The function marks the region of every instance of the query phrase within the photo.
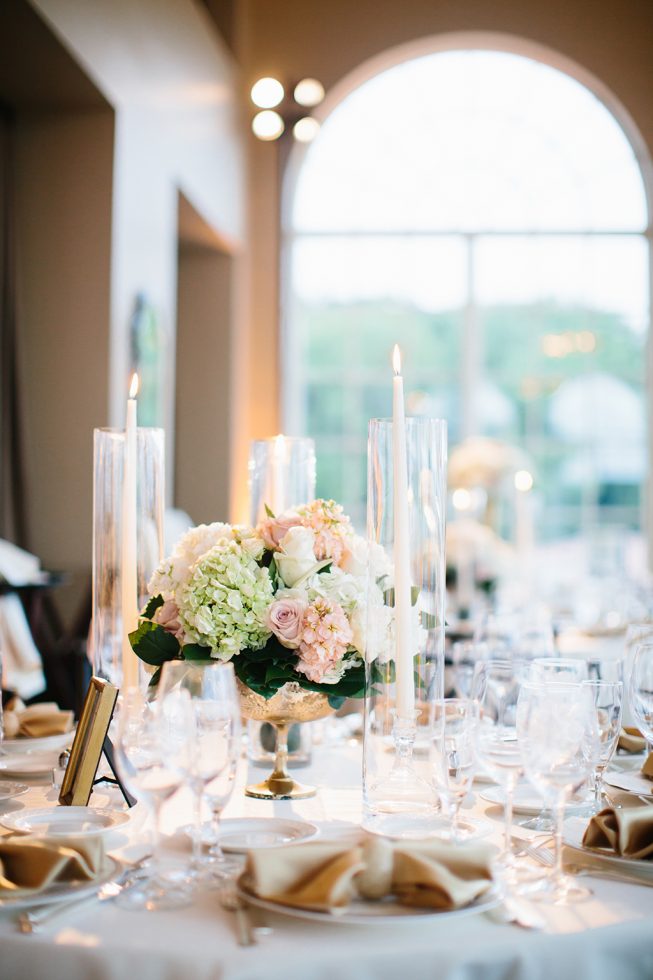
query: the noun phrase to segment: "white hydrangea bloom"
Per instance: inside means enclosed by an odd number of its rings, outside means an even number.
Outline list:
[[[148,587],[150,594],[154,596],[160,594],[166,599],[175,598],[176,591],[187,581],[196,562],[215,545],[221,541],[232,540],[232,528],[228,523],[216,522],[208,525],[202,524],[192,528],[179,539],[171,555],[163,560],[153,574]]]
[[[271,635],[266,625],[266,614],[273,597],[273,589],[268,570],[258,565],[256,561],[240,543],[231,538],[220,541],[196,562],[188,580],[176,594],[180,621],[185,631],[187,642],[194,642],[210,648],[212,657],[226,661],[245,649],[261,650]]]

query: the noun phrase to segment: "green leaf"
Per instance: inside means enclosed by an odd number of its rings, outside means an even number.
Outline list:
[[[148,689],[155,689],[158,685],[161,675],[162,671],[162,667],[159,667],[154,673],[151,677],[148,685]]]
[[[209,648],[196,644],[186,644],[181,649],[181,653],[184,660],[199,662],[211,662],[214,658],[211,657]]]
[[[163,627],[148,620],[142,620],[137,629],[129,634],[130,641],[132,648],[139,658],[149,665],[160,667],[164,662],[179,658],[180,646],[174,635],[166,631]]]
[[[345,702],[347,698],[331,695],[329,695],[328,698],[329,705],[336,711],[340,709]]]
[[[266,514],[268,518],[275,519],[275,515],[274,513],[267,504],[264,504]]]
[[[390,607],[394,607],[395,603],[395,590],[393,586],[384,591],[383,595],[385,604]],[[416,586],[411,586],[411,605],[415,606],[421,590]]]
[[[148,619],[152,619],[153,616],[157,609],[164,605],[164,598],[160,595],[150,598],[145,608],[141,614],[141,616]]]
[[[273,556],[270,561],[269,568],[269,573],[272,585],[275,592],[278,585],[279,575],[277,565]]]

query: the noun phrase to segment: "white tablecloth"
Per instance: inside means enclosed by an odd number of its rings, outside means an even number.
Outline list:
[[[38,935],[18,935],[12,916],[0,913],[0,977],[15,980],[208,980],[462,980],[651,980],[653,976],[653,888],[585,878],[595,893],[589,901],[565,907],[538,906],[547,918],[547,931],[538,932],[498,923],[479,915],[386,928],[313,923],[266,913],[267,924],[275,930],[251,948],[236,945],[233,917],[220,908],[216,892],[205,892],[191,908],[166,912],[129,912],[111,903],[88,904]],[[314,766],[296,771],[303,781],[318,781],[323,788],[313,800],[273,803],[244,798],[242,789],[245,779],[261,779],[261,769],[244,770],[225,816],[290,816],[317,822],[324,833],[347,831],[360,817],[360,747],[321,747],[314,751]],[[189,819],[189,801],[180,794],[167,804],[164,824],[169,833]],[[4,809],[43,805],[44,799],[54,804],[55,792],[37,785]],[[130,854],[135,854],[146,831],[137,812],[130,833]],[[478,801],[474,809],[500,827],[501,812]],[[170,849],[188,846],[180,834],[169,838]],[[97,794],[97,804],[107,804],[107,792]]]

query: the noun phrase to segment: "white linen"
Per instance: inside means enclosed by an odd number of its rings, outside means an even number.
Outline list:
[[[0,539],[0,578],[15,586],[37,583],[41,581],[42,577],[39,559],[35,556],[4,539]]]
[[[6,689],[16,691],[22,700],[26,700],[40,694],[45,688],[45,680],[40,653],[35,645],[23,606],[18,596],[13,593],[0,597],[0,655],[2,659],[2,686]]]
[[[589,901],[567,907],[538,906],[548,921],[548,932],[534,932],[496,923],[482,915],[429,923],[428,927],[403,925],[392,929],[312,923],[265,913],[275,932],[248,949],[236,945],[234,916],[221,909],[215,892],[205,893],[192,908],[158,913],[127,912],[110,903],[86,906],[39,936],[19,936],[5,913],[0,914],[1,975],[18,980],[46,977],[50,980],[118,980],[133,976],[141,980],[329,980],[499,980],[647,980],[653,977],[653,946],[650,924],[653,913],[653,889],[585,878],[595,893]],[[317,821],[325,835],[349,836],[360,816],[360,748],[318,748],[315,764],[301,773],[303,782],[315,781],[325,786],[313,800],[273,803],[245,798],[241,792],[247,778],[261,779],[261,770],[242,766],[233,798],[224,816],[272,816]],[[163,825],[169,832],[191,818],[191,801],[181,793],[166,805]],[[11,805],[40,806],[55,800],[53,792],[37,786]],[[167,841],[170,848],[188,846],[180,836]],[[107,805],[109,791],[101,790],[96,805]],[[476,802],[473,815],[492,809]],[[143,833],[133,829],[133,840]],[[498,841],[501,820],[496,819]]]

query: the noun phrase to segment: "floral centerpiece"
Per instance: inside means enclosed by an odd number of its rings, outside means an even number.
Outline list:
[[[252,691],[269,700],[289,681],[306,690],[326,694],[333,709],[345,699],[364,696],[364,652],[368,548],[366,540],[355,534],[349,519],[335,501],[318,500],[276,516],[271,512],[256,527],[215,523],[192,528],[181,539],[170,556],[161,562],[148,585],[151,598],[143,612],[138,629],[129,635],[134,652],[154,670],[151,684],[156,685],[161,666],[166,660],[183,659],[195,662],[232,661],[237,678]],[[383,594],[379,583],[378,596],[371,599],[383,607]]]

